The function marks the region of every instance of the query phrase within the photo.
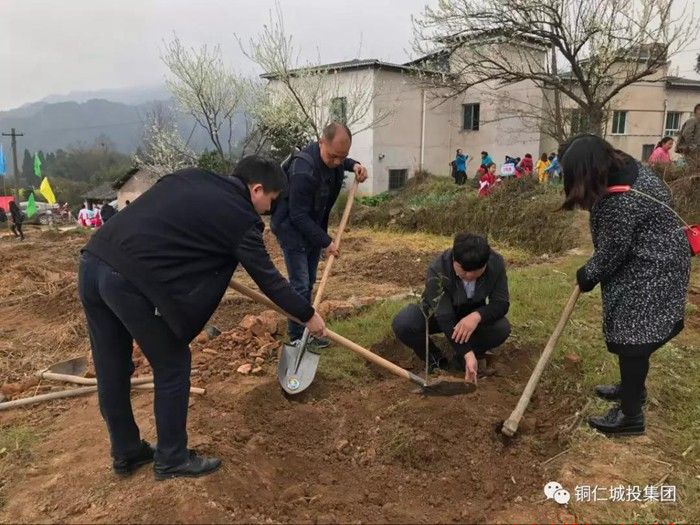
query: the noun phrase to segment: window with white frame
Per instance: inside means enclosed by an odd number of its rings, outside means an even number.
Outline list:
[[[614,111],[613,113],[612,130],[612,134],[620,135],[626,133],[626,123],[627,111]]]
[[[681,126],[682,112],[669,111],[666,114],[664,136],[675,136],[679,134]]]
[[[468,131],[479,131],[480,107],[480,103],[473,103],[471,104],[463,104],[463,130]]]

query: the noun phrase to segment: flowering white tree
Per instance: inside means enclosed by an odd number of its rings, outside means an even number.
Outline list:
[[[145,127],[141,146],[134,155],[133,159],[137,166],[162,175],[196,164],[196,158],[194,154],[182,139],[171,111],[163,105],[159,105],[147,114]]]
[[[374,111],[373,103],[376,93],[371,79],[358,76],[342,75],[331,66],[321,66],[311,63],[301,64],[298,51],[294,45],[292,36],[286,34],[280,4],[277,3],[268,23],[257,37],[251,38],[247,46],[239,40],[242,51],[265,72],[264,77],[270,80],[270,85],[265,96],[260,98],[256,113],[263,129],[268,130],[282,129],[289,124],[294,139],[301,137],[320,137],[323,127],[331,120],[343,120],[354,134],[379,125],[391,115],[389,111]]]
[[[532,113],[554,113],[555,126],[561,128],[564,117],[561,107],[575,107],[578,111],[573,118],[579,131],[602,132],[609,103],[624,88],[636,82],[647,81],[664,68],[670,58],[696,40],[698,35],[698,21],[687,4],[680,19],[674,19],[671,14],[672,0],[441,0],[435,8],[426,8],[422,15],[414,19],[414,49],[426,58],[422,65],[444,71],[443,77],[429,76],[425,80],[447,97],[457,96],[477,86],[490,90],[527,80],[554,97],[550,108],[539,108]],[[561,135],[564,130],[555,128],[551,133]],[[559,59],[561,69],[556,68]]]
[[[206,131],[216,152],[224,164],[231,162],[234,143],[233,127],[235,114],[242,109],[242,105],[245,95],[245,86],[242,80],[224,64],[220,47],[216,46],[210,49],[206,45],[198,49],[185,47],[176,35],[173,40],[165,43],[165,49],[161,58],[170,71],[171,77],[167,80],[167,84],[181,109],[191,115],[200,127]]]

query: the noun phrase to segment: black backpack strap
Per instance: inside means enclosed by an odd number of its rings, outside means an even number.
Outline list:
[[[314,197],[314,208],[318,211],[321,206],[322,181],[320,179],[320,173],[312,156],[306,152],[298,150],[292,153],[282,162],[281,166],[287,177],[288,182],[289,181],[291,168],[295,159],[302,159],[308,163],[311,167],[313,176],[317,180],[316,191]],[[283,193],[282,198],[287,198],[288,189]]]
[[[303,159],[304,160],[308,163],[309,163],[313,170],[314,171],[314,175],[316,175],[316,168],[314,160],[309,154],[303,151],[297,151],[292,157],[292,161],[297,158]],[[290,168],[291,166],[291,161],[290,163]]]

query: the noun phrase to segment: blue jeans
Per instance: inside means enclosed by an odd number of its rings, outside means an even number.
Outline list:
[[[190,382],[191,356],[188,343],[178,339],[161,316],[156,314],[153,304],[135,287],[113,268],[90,253],[83,253],[80,258],[79,275],[79,295],[85,312],[98,385],[98,398],[101,413],[106,423],[111,443],[112,456],[116,459],[129,459],[141,448],[139,429],[134,420],[130,395],[130,378],[134,370],[132,358],[133,342],[135,338],[152,368],[155,386],[154,406],[157,435],[156,462],[164,466],[177,466],[188,458],[186,428]]]
[[[321,252],[321,248],[293,249],[282,248],[289,279],[291,285],[294,290],[308,301],[312,302],[311,298],[313,287],[315,283]],[[288,334],[291,341],[301,338],[305,327],[289,320],[288,325]]]

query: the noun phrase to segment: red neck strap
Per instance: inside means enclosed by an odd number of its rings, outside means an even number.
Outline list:
[[[626,185],[615,185],[607,187],[608,193],[622,193],[630,191],[631,187],[632,186]]]

